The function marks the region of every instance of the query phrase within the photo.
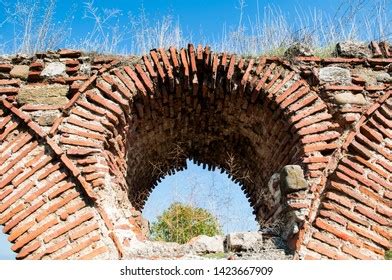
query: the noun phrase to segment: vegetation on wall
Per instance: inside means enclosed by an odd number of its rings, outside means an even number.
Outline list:
[[[99,9],[92,0],[83,2],[84,16],[80,18],[73,18],[76,7],[70,7],[66,16],[60,21],[55,18],[57,0],[19,0],[15,1],[4,0],[0,2],[0,14],[5,16],[0,22],[0,33],[6,34],[3,29],[13,30],[12,40],[1,40],[0,45],[0,53],[21,53],[30,54],[66,46],[91,52],[126,54],[142,54],[153,48],[160,47],[167,48],[171,46],[180,47],[193,40],[192,35],[184,32],[180,20],[180,15],[164,15],[160,17],[152,17],[141,7],[136,15],[116,9]],[[195,43],[209,44],[215,51],[227,51],[245,55],[257,55],[263,53],[278,55],[295,42],[303,42],[320,52],[341,41],[354,40],[360,41],[381,40],[391,40],[392,36],[391,6],[392,0],[342,0],[332,13],[318,10],[296,9],[295,14],[286,14],[278,6],[263,6],[257,1],[257,9],[248,14],[246,0],[239,0],[238,5],[233,8],[233,13],[238,15],[237,25],[227,26],[223,21],[221,34],[204,34],[202,29],[199,36],[204,41]],[[71,27],[74,22],[89,27],[85,32],[76,36]]]

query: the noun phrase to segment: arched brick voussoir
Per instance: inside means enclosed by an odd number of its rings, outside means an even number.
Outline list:
[[[237,107],[227,108],[234,114],[249,116],[261,108],[268,110],[273,114],[263,113],[266,120],[265,126],[271,133],[265,143],[272,148],[278,138],[286,150],[275,154],[281,163],[286,154],[286,163],[296,163],[301,165],[310,184],[318,184],[324,176],[323,171],[331,157],[331,152],[338,147],[337,142],[341,135],[338,125],[333,119],[324,101],[298,72],[290,67],[287,62],[278,59],[265,57],[245,59],[229,54],[214,54],[207,48],[195,48],[190,44],[187,49],[152,50],[149,55],[143,56],[143,65],[137,64],[133,72],[128,69],[128,74],[138,89],[134,109],[140,122],[153,129],[159,126],[156,120],[175,117],[186,110],[199,116],[202,110],[210,110],[221,112],[229,102],[236,102]],[[292,209],[307,212],[313,198],[310,189],[307,195],[287,201]],[[244,183],[242,187],[252,206],[259,208],[262,202],[254,198],[258,191]],[[144,190],[131,199],[138,209],[142,206],[153,188],[139,187]],[[167,167],[157,176],[149,179],[147,185],[152,186],[165,174],[182,167],[181,163],[179,167]],[[196,162],[206,163],[209,167],[221,167],[226,170],[225,165],[210,159],[195,158]],[[154,99],[146,99],[147,92]],[[242,181],[234,176],[234,180]],[[181,100],[174,103],[174,99]],[[133,184],[128,181],[128,186]]]

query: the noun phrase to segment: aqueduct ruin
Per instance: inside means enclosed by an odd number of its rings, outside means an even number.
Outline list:
[[[240,184],[261,225],[283,222],[285,227],[282,233],[298,259],[381,259],[391,247],[392,187],[392,86],[392,49],[384,42],[372,42],[364,51],[345,53],[342,45],[338,56],[326,58],[298,56],[289,59],[270,57],[247,58],[225,53],[214,53],[208,48],[189,46],[180,50],[174,48],[153,50],[147,55],[140,57],[99,56],[87,55],[75,50],[41,53],[31,57],[4,57],[0,63],[0,222],[18,259],[124,259],[136,239],[144,240],[140,211],[153,188],[162,177],[186,167],[186,159],[191,159],[209,169],[220,168],[228,172],[233,180]]]

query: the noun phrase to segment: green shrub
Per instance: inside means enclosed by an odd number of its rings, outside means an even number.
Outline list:
[[[385,252],[385,259],[388,260],[392,260],[392,250],[389,250]]]
[[[182,244],[187,242],[194,237],[201,235],[213,236],[216,235],[221,234],[221,227],[216,217],[205,209],[200,208],[176,202],[175,202],[159,216],[156,222],[152,223],[151,230],[151,238],[157,241],[176,242]]]

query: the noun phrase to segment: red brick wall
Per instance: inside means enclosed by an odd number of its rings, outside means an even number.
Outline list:
[[[287,241],[296,251],[296,258],[371,259],[383,258],[384,251],[391,248],[392,139],[391,116],[392,104],[390,80],[373,78],[380,73],[391,73],[392,59],[387,44],[379,44],[384,51],[372,59],[299,57],[288,60],[273,57],[243,58],[235,55],[214,53],[208,48],[189,46],[185,49],[153,50],[144,57],[94,57],[68,50],[38,55],[31,58],[17,57],[0,62],[0,214],[0,220],[19,259],[115,259],[127,257],[127,250],[135,239],[145,239],[140,221],[140,212],[149,194],[160,179],[186,167],[187,157],[210,169],[221,168],[240,184],[261,224],[271,223],[291,217],[295,229]],[[285,165],[298,165],[303,169],[308,188],[283,195],[271,180]],[[319,70],[331,66],[348,69],[351,81],[347,84],[321,80]],[[65,63],[66,71],[58,76],[42,77],[40,72],[51,62]],[[363,96],[366,102],[338,103],[335,95],[345,92]],[[31,85],[42,87],[42,95],[28,102],[22,101],[23,92]],[[67,95],[64,104],[56,104],[57,96],[47,84],[65,85]],[[29,71],[26,76],[15,75],[15,65],[28,65]]]

